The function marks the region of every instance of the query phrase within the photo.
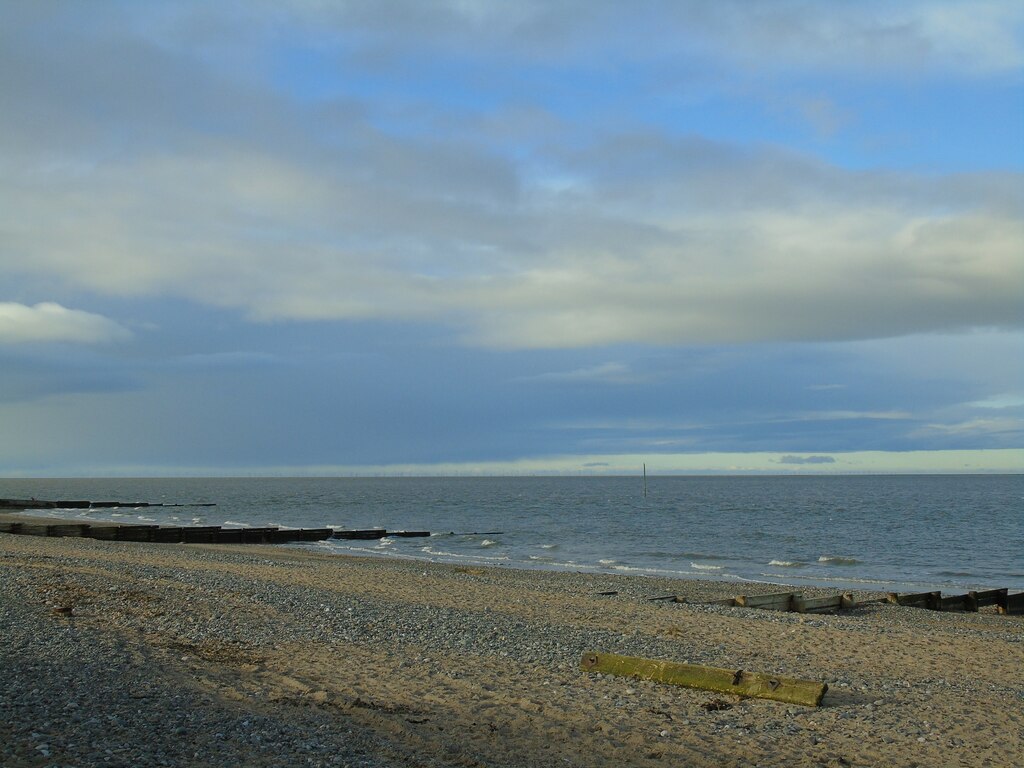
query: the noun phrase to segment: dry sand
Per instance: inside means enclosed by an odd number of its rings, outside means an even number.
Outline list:
[[[775,586],[495,569],[321,555],[314,548],[142,544],[0,535],[0,639],[0,667],[3,678],[18,681],[0,689],[0,761],[12,765],[103,765],[644,766],[1024,766],[1024,619],[992,613],[942,613],[872,603],[838,615],[803,615],[648,600],[672,592],[697,600],[779,590]],[[830,687],[820,708],[808,708],[585,673],[578,666],[585,650],[641,655],[826,681]],[[179,748],[164,734],[168,729],[202,748]],[[190,719],[182,719],[183,702],[192,702]]]

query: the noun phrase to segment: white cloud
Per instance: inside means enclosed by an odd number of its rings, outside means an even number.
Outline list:
[[[1016,393],[1003,393],[986,398],[982,400],[975,401],[965,404],[970,407],[985,409],[993,409],[998,410],[1024,407],[1024,394]]]
[[[127,339],[131,334],[116,322],[97,314],[66,308],[57,303],[47,302],[31,306],[10,302],[0,302],[0,344],[11,344],[41,342],[100,343]]]
[[[602,364],[566,371],[544,373],[522,378],[523,380],[540,381],[573,382],[630,383],[636,383],[640,378],[625,365],[617,362],[608,362]]]
[[[792,152],[652,134],[541,141],[529,162],[520,163],[482,137],[388,133],[367,116],[368,105],[337,101],[309,105],[239,77],[233,63],[209,58],[260,49],[244,34],[234,48],[219,37],[224,13],[203,4],[136,19],[126,39],[76,37],[65,18],[61,44],[39,57],[30,37],[0,30],[0,90],[11,95],[0,125],[0,275],[18,275],[108,295],[173,297],[234,309],[260,321],[378,319],[429,321],[451,326],[467,343],[500,348],[562,348],[636,342],[657,344],[866,339],[982,327],[1020,328],[1024,275],[1021,176],[1010,172],[952,176],[843,170]],[[654,3],[637,27],[663,17],[720,49],[787,52],[862,61],[871,52],[929,57],[976,52],[995,19],[1020,19],[1008,4],[985,3],[970,30],[949,20],[963,5],[898,4],[780,4]],[[260,19],[323,20],[328,41],[354,28],[397,50],[406,39],[447,41],[451,26],[505,39],[569,30],[584,43],[617,13],[618,6],[577,3],[408,5],[404,14],[374,3],[301,3]],[[1012,66],[1014,35],[999,37],[998,66]]]
[[[446,174],[432,147],[413,144],[403,150],[421,164],[432,164],[433,188],[403,167],[379,166],[372,153],[387,153],[392,142],[378,135],[350,165],[346,153],[314,168],[298,157],[209,146],[173,157],[152,157],[106,166],[78,179],[9,172],[0,191],[0,218],[9,248],[0,252],[0,270],[54,277],[95,292],[135,296],[166,294],[243,311],[261,320],[414,319],[449,323],[471,344],[509,348],[594,346],[625,342],[698,343],[876,338],[981,327],[1021,327],[1024,223],[1006,207],[1003,176],[920,180],[911,175],[848,173],[769,153],[710,153],[703,168],[670,167],[691,150],[655,141],[654,150],[669,168],[651,178],[591,165],[589,189],[533,203],[534,189],[504,192],[508,167],[484,157],[460,179]]]

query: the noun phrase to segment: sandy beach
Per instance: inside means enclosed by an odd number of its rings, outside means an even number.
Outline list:
[[[506,766],[1015,766],[1024,758],[1024,618],[994,613],[941,613],[872,602],[837,615],[805,615],[701,604],[711,599],[778,591],[778,586],[453,566],[414,561],[326,556],[301,547],[162,545],[0,534],[0,762],[6,766],[179,765]],[[825,681],[830,686],[820,708],[803,707],[582,672],[579,661],[585,651],[612,652]],[[686,595],[688,604],[650,600],[665,594]]]

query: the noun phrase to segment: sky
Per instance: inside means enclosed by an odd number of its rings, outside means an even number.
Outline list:
[[[0,2],[0,476],[620,473],[651,472],[1024,472],[1024,6],[1015,0],[841,1],[549,0],[146,2]]]

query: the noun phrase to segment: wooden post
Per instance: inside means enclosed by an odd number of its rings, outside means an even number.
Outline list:
[[[809,706],[818,706],[828,688],[827,683],[743,671],[600,653],[590,652],[582,654],[581,668],[585,671],[633,677],[692,688],[749,697],[764,698],[794,704]]]

